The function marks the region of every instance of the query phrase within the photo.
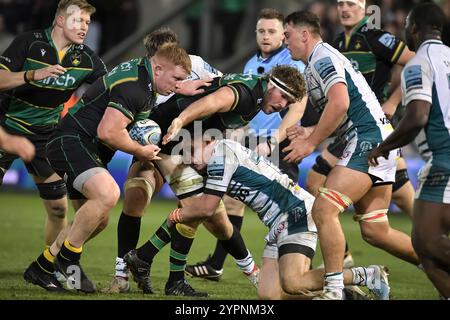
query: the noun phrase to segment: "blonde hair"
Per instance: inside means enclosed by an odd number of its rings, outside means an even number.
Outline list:
[[[270,81],[276,86],[286,93],[287,96],[292,98],[288,100],[296,100],[294,101],[289,101],[292,103],[302,100],[306,93],[306,86],[304,78],[302,74],[296,68],[286,65],[278,65],[273,68],[269,74],[266,74],[265,78]]]
[[[186,51],[178,45],[174,43],[168,43],[161,46],[155,53],[154,57],[164,59],[174,64],[174,65],[182,67],[187,73],[187,74],[191,74],[192,67],[190,58]]]
[[[56,12],[56,16],[61,15],[67,13],[68,9],[72,6],[76,7],[80,10],[86,11],[89,15],[92,15],[96,12],[96,8],[90,4],[85,0],[61,0],[58,4],[58,6]]]

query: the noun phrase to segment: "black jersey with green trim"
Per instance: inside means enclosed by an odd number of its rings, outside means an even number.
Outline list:
[[[97,138],[97,128],[105,112],[107,107],[115,108],[132,121],[147,119],[156,101],[156,93],[153,81],[152,69],[150,62],[147,58],[143,57],[121,63],[113,69],[106,75],[96,81],[86,92],[77,104],[70,110],[68,114],[60,123],[60,129],[72,132],[83,133],[92,138]]]
[[[388,32],[368,26],[368,17],[364,17],[358,24],[350,37],[346,37],[344,32],[338,35],[333,44],[333,46],[337,49],[351,61],[355,69],[360,71],[363,75],[380,102],[384,102],[386,98],[385,93],[385,89],[389,80],[391,68],[396,64],[405,47],[405,43]]]
[[[58,64],[66,68],[67,72],[59,77],[49,77],[43,80],[35,81],[21,86],[7,92],[7,97],[2,103],[6,113],[3,125],[14,131],[24,134],[38,134],[51,132],[59,120],[63,105],[69,99],[73,92],[84,83],[90,84],[108,72],[102,60],[86,45],[71,45],[61,60],[57,49],[51,38],[51,28],[43,30],[28,32],[17,37],[0,57],[0,69],[16,72],[39,69]]]
[[[261,109],[267,87],[267,82],[264,78],[248,74],[226,74],[221,77],[214,78],[212,82],[211,86],[205,88],[205,92],[194,96],[175,95],[166,102],[159,105],[152,111],[149,118],[158,123],[162,131],[162,135],[164,135],[174,119],[184,110],[188,108],[194,102],[212,93],[225,86],[229,87],[233,90],[235,97],[233,105],[230,111],[223,113],[218,113],[202,119],[202,130],[213,128],[218,129],[222,131],[226,129],[235,129],[245,126]],[[185,128],[191,131],[194,129],[192,123]]]

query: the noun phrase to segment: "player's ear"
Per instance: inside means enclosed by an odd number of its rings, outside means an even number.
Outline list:
[[[163,67],[159,64],[156,64],[154,69],[155,75],[155,76],[159,76],[161,75],[163,71]]]
[[[57,15],[55,18],[55,23],[58,27],[63,28],[64,26],[65,21],[65,17],[61,15]]]

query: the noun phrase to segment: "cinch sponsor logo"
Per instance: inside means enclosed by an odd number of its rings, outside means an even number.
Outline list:
[[[48,86],[70,87],[74,86],[76,82],[76,78],[70,75],[70,74],[66,74],[57,78],[55,77],[49,77],[43,80],[37,82],[44,84]]]

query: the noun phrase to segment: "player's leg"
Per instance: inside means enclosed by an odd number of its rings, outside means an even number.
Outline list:
[[[141,219],[153,196],[156,193],[162,188],[164,182],[161,176],[152,163],[143,163],[136,161],[132,163],[129,170],[127,179],[124,185],[124,194],[123,209],[118,222],[117,231],[117,255],[115,261],[115,274],[113,279],[109,285],[101,291],[105,293],[121,293],[128,292],[130,288],[128,280],[128,270],[126,264],[123,259],[124,255],[136,247],[138,243],[141,223]]]
[[[323,290],[331,292],[338,299],[342,298],[343,282],[343,264],[345,244],[345,239],[339,219],[339,214],[345,210],[349,205],[362,198],[372,186],[372,181],[367,173],[361,172],[338,165],[332,169],[325,183],[325,187],[321,189],[312,209],[312,215],[317,226],[322,251],[326,270],[325,279],[326,284]],[[358,180],[358,185],[353,182]]]
[[[443,298],[450,299],[450,240],[448,236],[450,231],[450,205],[442,203],[427,201],[419,198],[415,202],[413,221],[413,228],[412,237],[414,246],[419,256],[422,265],[426,274]]]
[[[254,286],[258,288],[259,274],[259,269],[254,261],[252,254],[247,248],[240,231],[236,226],[232,224],[228,218],[227,213],[224,206],[219,206],[214,216],[210,217],[205,221],[203,223],[207,230],[218,239],[218,241],[227,253],[233,257],[235,262],[238,267]],[[189,274],[188,270],[185,272]]]
[[[341,140],[336,138],[326,147],[316,159],[316,161],[311,170],[309,170],[306,182],[306,190],[310,193],[316,197],[319,195],[319,189],[324,186],[327,177],[330,172],[336,165],[345,148],[346,144],[341,142]],[[353,258],[350,252],[348,246],[348,242],[345,243],[344,266],[348,268],[353,266],[354,264]],[[318,267],[322,269],[324,265],[323,262]]]
[[[37,177],[39,176],[33,176],[33,178],[39,191],[40,195],[47,213],[47,217],[45,225],[44,237],[46,246],[49,246],[53,243],[60,232],[67,224],[67,217],[68,203],[66,194],[67,194],[65,182],[55,173],[47,178]]]
[[[319,193],[319,189],[324,186],[326,179],[328,175],[332,169],[336,164],[338,160],[338,158],[332,154],[325,148],[320,155],[316,159],[316,161],[312,168],[308,173],[306,184],[306,190],[313,195],[317,197]]]
[[[374,246],[382,249],[399,258],[415,265],[419,264],[418,258],[412,246],[411,238],[404,233],[392,228],[389,224],[387,216],[388,207],[390,202],[391,192],[392,188],[391,185],[379,185],[371,188],[364,197],[355,204],[355,219],[359,222],[362,236],[364,240]]]
[[[198,277],[213,281],[219,281],[222,275],[226,257],[228,253],[222,245],[220,241],[216,241],[216,246],[212,254],[208,256],[206,260],[201,261],[194,265],[186,265],[186,272],[193,277]],[[223,200],[229,220],[237,230],[241,230],[245,208],[245,205],[241,202],[225,195]]]
[[[406,166],[406,161],[402,158],[397,159],[397,169],[396,173],[395,182],[393,185],[392,196],[392,200],[397,206],[399,208],[411,218],[412,218],[414,202],[414,196],[415,192],[411,182],[409,178]]]

